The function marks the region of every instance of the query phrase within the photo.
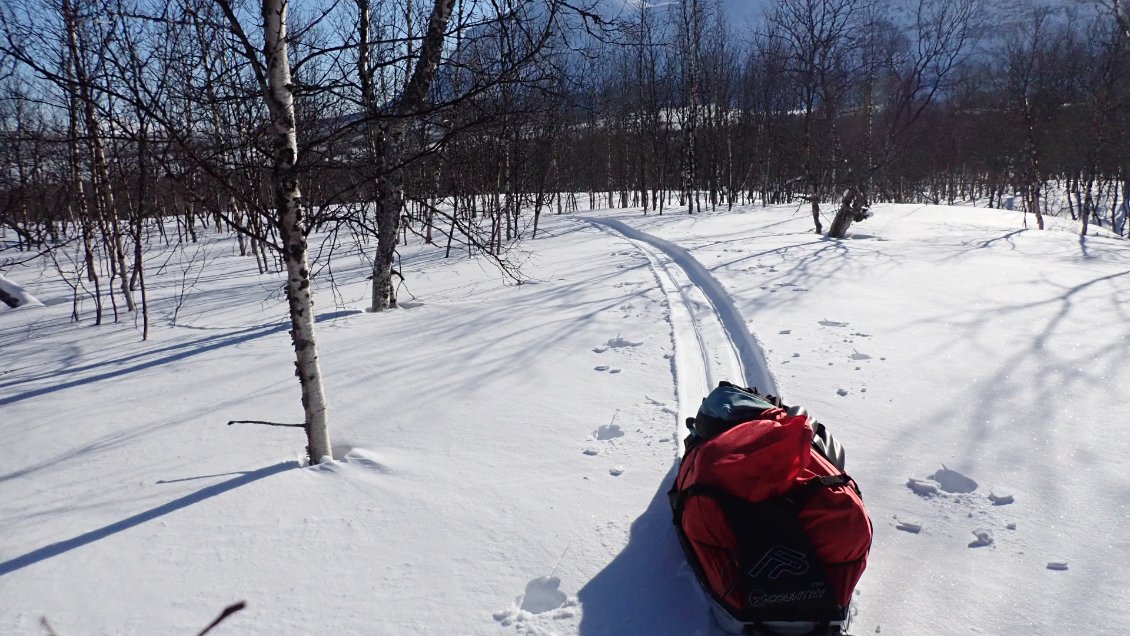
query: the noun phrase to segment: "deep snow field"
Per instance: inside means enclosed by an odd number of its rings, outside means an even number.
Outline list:
[[[883,205],[842,242],[814,235],[807,214],[795,206],[645,217],[638,209],[542,217],[539,238],[521,244],[524,284],[515,285],[484,261],[413,242],[401,250],[406,281],[399,311],[369,314],[365,259],[341,249],[317,277],[318,334],[336,462],[302,466],[304,439],[297,429],[225,424],[230,420],[302,420],[279,275],[258,275],[253,259],[236,256],[234,239],[210,237],[196,245],[152,248],[147,261],[153,331],[145,343],[132,318],[95,328],[88,300],[80,323],[70,323],[70,290],[44,261],[3,271],[44,305],[0,311],[0,634],[196,634],[235,600],[248,603],[211,634],[718,635],[676,540],[665,495],[679,455],[684,420],[719,379],[749,382],[807,407],[847,448],[847,470],[860,484],[875,527],[875,543],[853,605],[852,635],[1089,635],[1121,633],[1130,601],[1130,438],[1125,415],[1130,377],[1130,245],[1097,229],[1083,241],[1072,226],[1025,230],[1018,212],[937,206]]]

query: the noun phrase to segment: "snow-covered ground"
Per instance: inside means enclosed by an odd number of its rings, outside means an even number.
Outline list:
[[[11,281],[0,273],[0,302],[9,307],[20,307],[36,305],[42,305],[40,301],[30,294],[21,286]]]
[[[952,207],[887,205],[842,242],[813,235],[806,213],[793,207],[743,209],[727,214],[644,216],[634,210],[542,218],[542,236],[526,243],[525,284],[511,285],[489,265],[414,244],[404,249],[402,310],[368,315],[364,261],[343,255],[318,280],[319,334],[337,462],[300,467],[304,441],[296,429],[225,424],[234,418],[298,422],[300,409],[278,276],[258,276],[252,259],[236,257],[231,239],[151,256],[152,339],[143,343],[131,319],[99,327],[69,322],[71,289],[32,264],[4,272],[44,304],[0,311],[0,634],[196,634],[231,602],[248,602],[213,634],[453,634],[716,635],[676,540],[665,496],[678,456],[683,420],[719,379],[745,380],[805,405],[848,447],[848,470],[861,486],[876,528],[873,550],[854,603],[853,634],[1118,634],[1130,596],[1130,478],[1124,410],[1129,364],[1130,251],[1125,241],[1096,234],[1082,241],[1070,230],[1024,230],[1017,212]]]

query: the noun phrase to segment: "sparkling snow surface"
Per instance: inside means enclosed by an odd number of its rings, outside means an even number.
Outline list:
[[[155,248],[148,254],[152,339],[143,343],[133,319],[94,328],[89,299],[80,324],[69,323],[71,291],[44,262],[5,271],[45,305],[32,311],[0,309],[0,634],[196,634],[231,602],[248,602],[213,634],[714,635],[718,632],[676,542],[666,498],[685,428],[707,389],[721,379],[749,382],[807,407],[847,448],[847,469],[860,484],[875,526],[875,545],[854,602],[853,634],[1095,635],[1121,632],[1130,600],[1130,431],[1124,423],[1130,375],[1130,244],[1100,233],[1081,241],[1072,227],[1024,230],[1020,213],[979,209],[881,205],[842,242],[814,235],[806,212],[793,207],[739,209],[727,214],[643,216],[638,209],[542,217],[539,238],[523,245],[524,285],[512,285],[486,263],[414,243],[403,248],[401,310],[367,314],[366,261],[342,247],[317,277],[318,334],[337,461],[304,468],[304,440],[297,429],[226,423],[230,420],[302,420],[279,275],[258,276],[252,259],[237,257],[232,239],[209,239],[199,246]]]

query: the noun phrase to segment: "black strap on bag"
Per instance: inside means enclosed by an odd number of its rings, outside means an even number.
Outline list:
[[[727,381],[721,381],[716,389],[706,398],[695,417],[686,418],[685,424],[690,433],[684,440],[684,447],[687,452],[702,442],[744,422],[760,418],[766,407],[782,408],[792,412],[794,408],[784,404],[778,396],[762,394],[756,387],[741,387]],[[845,449],[831,434],[825,425],[809,416],[802,406],[794,410],[809,417],[809,424],[813,431],[813,448],[841,471],[845,470],[846,456]],[[711,401],[713,396],[725,394],[727,389],[734,395],[738,396],[725,413],[719,413]]]

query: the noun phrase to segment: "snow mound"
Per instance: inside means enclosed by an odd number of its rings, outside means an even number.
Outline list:
[[[28,306],[43,306],[43,303],[29,293],[20,285],[0,273],[0,301],[10,308],[18,308]]]

